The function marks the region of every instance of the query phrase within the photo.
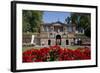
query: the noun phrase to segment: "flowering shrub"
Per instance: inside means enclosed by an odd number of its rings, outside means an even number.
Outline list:
[[[91,53],[90,48],[86,47],[82,48],[78,48],[74,50],[73,50],[66,48],[60,48],[62,47],[55,45],[57,46],[50,46],[49,48],[45,47],[44,48],[36,49],[33,48],[24,52],[23,53],[22,57],[23,55],[23,62],[42,62],[53,61],[57,61],[72,60],[84,60],[92,58],[91,57]]]

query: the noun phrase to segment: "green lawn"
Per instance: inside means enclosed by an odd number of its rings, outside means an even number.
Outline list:
[[[27,50],[32,49],[32,48],[37,49],[42,48],[40,47],[23,47],[22,50],[23,52]]]
[[[83,46],[73,45],[75,46],[66,46],[66,48],[74,50],[80,47],[85,47]],[[37,46],[39,47],[23,47],[22,51],[24,52],[24,51],[34,48],[34,49],[38,49],[42,47]]]
[[[66,47],[73,50],[76,49],[80,47],[84,47],[85,46],[81,46],[75,45],[77,46],[70,46]]]

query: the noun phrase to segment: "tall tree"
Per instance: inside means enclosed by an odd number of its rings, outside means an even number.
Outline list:
[[[85,30],[85,35],[89,37],[91,37],[91,15],[88,13],[71,13],[71,15],[70,19],[72,24],[75,25],[77,30],[81,27]]]
[[[68,23],[66,24],[69,24],[71,20],[71,17],[68,17],[64,20]]]
[[[84,28],[85,31],[85,35],[89,37],[91,37],[91,15],[89,14],[85,14],[81,16],[80,21],[80,26]]]
[[[42,21],[42,11],[37,11],[27,10],[23,10],[23,17],[22,15],[23,19],[23,32],[39,32]]]

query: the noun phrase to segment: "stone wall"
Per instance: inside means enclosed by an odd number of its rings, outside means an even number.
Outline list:
[[[34,36],[34,41],[35,45],[48,45],[48,40],[52,41],[51,42],[51,45],[56,45],[56,37],[54,37],[58,34],[54,34],[56,35],[52,37],[48,35],[50,34],[46,32],[42,32],[41,34],[35,34],[34,33],[35,38]],[[80,36],[79,35],[77,36],[73,33],[69,33],[65,35],[61,34],[61,42],[62,40],[61,44],[62,46],[66,45],[66,40],[68,40],[68,45],[74,45],[75,41],[74,42],[74,38],[77,39],[79,39]],[[31,44],[32,35],[34,35],[32,34],[23,34],[23,43],[28,43],[29,44],[30,43]],[[82,44],[86,43],[89,44],[90,44],[90,39],[87,41],[88,38],[85,38],[85,40],[83,34],[80,39],[82,40]],[[59,32],[59,34],[60,34],[60,33]],[[82,36],[83,36],[83,37],[82,38]]]
[[[31,41],[32,35],[28,34],[23,34],[22,37],[22,42],[25,43],[30,43]]]

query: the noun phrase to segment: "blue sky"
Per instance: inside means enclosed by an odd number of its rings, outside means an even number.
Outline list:
[[[53,12],[48,11],[44,11],[43,15],[43,19],[44,23],[49,23],[58,21],[58,20],[62,22],[65,22],[65,18],[66,18],[71,15],[70,14],[69,12],[57,12],[51,11]]]

